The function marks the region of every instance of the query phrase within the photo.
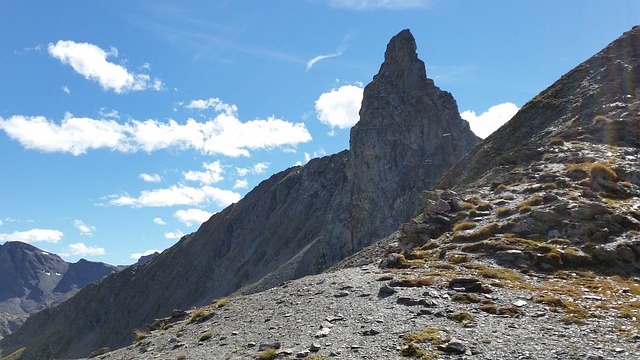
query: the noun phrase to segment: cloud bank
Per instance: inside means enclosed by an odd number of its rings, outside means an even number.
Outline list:
[[[108,52],[97,46],[89,43],[77,43],[73,41],[60,40],[56,44],[50,43],[48,46],[48,51],[51,56],[59,60],[64,64],[70,65],[76,72],[85,78],[97,82],[104,90],[112,90],[116,93],[120,94],[130,91],[138,91],[147,89],[160,90],[164,87],[162,83],[159,79],[151,79],[150,75],[139,73],[132,73],[122,66],[108,61],[107,56],[118,57],[117,49],[113,48]]]
[[[292,146],[311,141],[311,136],[304,123],[292,123],[272,117],[266,119],[242,122],[238,119],[236,106],[222,103],[218,101],[216,108],[219,113],[212,119],[201,123],[191,118],[182,124],[172,120],[165,122],[154,120],[131,120],[125,123],[104,119],[79,118],[67,113],[59,124],[42,116],[32,116],[15,115],[5,119],[0,116],[0,128],[11,138],[26,148],[48,152],[70,153],[77,156],[96,149],[105,149],[122,152],[134,152],[139,151],[152,152],[170,148],[185,149],[193,149],[209,155],[218,154],[232,157],[249,156],[250,150],[267,149],[284,146]]]
[[[518,112],[519,108],[513,103],[508,102],[500,104],[491,107],[485,112],[480,115],[476,115],[475,111],[467,110],[460,114],[463,119],[468,121],[473,132],[478,136],[484,139],[513,117]]]
[[[12,233],[8,234],[4,233],[0,233],[0,242],[13,241],[20,241],[25,243],[44,242],[57,243],[61,240],[63,236],[63,232],[57,230],[47,229],[41,229],[38,228],[25,231],[16,231]]]
[[[220,206],[225,207],[240,200],[241,195],[235,192],[228,190],[224,190],[209,186],[204,186],[199,188],[182,185],[174,185],[168,188],[158,189],[146,191],[142,191],[138,197],[132,197],[128,195],[111,195],[107,197],[109,200],[107,204],[117,206],[128,206],[136,208],[147,207],[161,207],[185,205],[194,206],[214,203]]]

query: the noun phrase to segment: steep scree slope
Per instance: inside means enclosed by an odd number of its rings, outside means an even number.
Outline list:
[[[170,314],[173,309],[208,303],[213,298],[227,295],[236,291],[251,292],[271,287],[289,279],[319,272],[374,241],[389,234],[418,209],[417,193],[436,182],[442,173],[479,141],[459,115],[457,106],[451,95],[438,89],[426,76],[423,62],[417,58],[415,40],[407,29],[394,37],[389,43],[380,72],[366,88],[359,122],[351,134],[350,150],[311,161],[303,167],[295,167],[274,175],[260,184],[243,199],[215,215],[195,233],[185,236],[181,241],[145,265],[128,269],[97,284],[86,288],[73,298],[57,307],[32,316],[16,333],[0,342],[4,354],[26,346],[25,355],[31,359],[82,356],[104,346],[115,348],[130,344],[135,327],[142,327],[154,318]]]

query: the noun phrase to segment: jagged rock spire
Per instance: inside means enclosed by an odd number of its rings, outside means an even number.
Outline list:
[[[409,30],[403,30],[392,38],[387,47],[384,62],[370,84],[365,87],[360,114],[360,121],[351,129],[349,174],[354,183],[354,197],[361,206],[357,215],[365,219],[361,225],[365,231],[360,234],[380,234],[385,232],[391,224],[385,224],[385,218],[407,218],[415,209],[419,192],[428,188],[440,177],[443,172],[472,148],[480,139],[470,130],[468,122],[461,119],[456,102],[450,93],[441,90],[426,76],[425,63],[417,57],[415,39]],[[375,225],[375,229],[369,229],[368,221]]]

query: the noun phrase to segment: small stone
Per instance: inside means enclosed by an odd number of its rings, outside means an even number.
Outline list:
[[[274,342],[272,343],[264,343],[259,345],[258,351],[263,351],[269,349],[280,349],[281,345],[279,342]]]
[[[523,307],[527,305],[527,302],[523,300],[518,300],[514,302],[513,305],[517,307]]]
[[[247,345],[247,347],[255,347],[257,344],[254,342],[249,342]]]
[[[391,287],[387,285],[383,285],[385,286],[380,287],[378,294],[380,297],[384,297],[392,295],[396,293],[397,291]]]
[[[325,337],[330,333],[331,329],[329,328],[323,328],[318,331],[317,331],[315,335],[314,335],[316,338]]]
[[[362,335],[367,336],[371,336],[378,335],[380,332],[374,329],[368,329],[370,330],[363,331]]]
[[[438,350],[442,351],[449,354],[464,354],[466,351],[466,347],[463,343],[459,341],[454,339],[455,340],[452,340],[448,343],[444,345],[440,345],[438,346]]]
[[[296,354],[296,358],[304,358],[308,356],[309,354],[309,350],[305,350],[301,351]]]
[[[344,290],[340,291],[338,293],[334,294],[334,297],[338,297],[337,298],[341,297],[345,297],[349,295],[350,293],[348,291]]]
[[[235,335],[238,335],[238,331],[233,331],[232,330],[231,335],[237,336]]]
[[[316,343],[312,343],[310,347],[309,346],[309,351],[313,352],[317,352],[321,349],[321,345]]]

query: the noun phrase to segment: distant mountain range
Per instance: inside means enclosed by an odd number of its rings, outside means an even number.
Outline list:
[[[115,266],[97,262],[93,262],[82,259],[75,263],[68,263],[56,254],[49,253],[31,245],[20,242],[6,242],[0,246],[0,336],[4,336],[18,328],[24,322],[28,315],[48,307],[54,306],[68,299],[84,286],[121,270],[125,266]]]
[[[351,130],[350,149],[283,171],[262,182],[240,201],[213,216],[196,231],[142,266],[129,267],[83,289],[67,301],[31,316],[22,327],[0,341],[1,356],[18,352],[25,359],[78,358],[124,347],[134,342],[134,329],[142,329],[155,319],[184,313],[172,310],[207,305],[212,318],[218,310],[212,299],[265,290],[299,277],[321,272],[349,256],[348,266],[375,263],[391,273],[381,280],[420,275],[421,285],[416,280],[396,281],[395,287],[437,285],[431,276],[438,276],[447,300],[452,292],[489,292],[477,279],[465,277],[469,272],[494,286],[511,286],[516,292],[520,274],[530,274],[528,291],[540,291],[541,301],[566,315],[542,330],[535,330],[533,316],[508,323],[515,329],[525,322],[542,339],[547,331],[598,316],[598,309],[584,301],[596,301],[608,311],[620,311],[621,297],[637,306],[638,286],[625,279],[640,272],[640,157],[640,27],[635,27],[594,56],[575,68],[529,102],[506,124],[481,143],[461,118],[454,98],[427,78],[424,63],[417,57],[415,40],[407,29],[390,39],[380,71],[365,88],[359,122]],[[215,357],[218,353],[201,354],[210,347],[182,344],[177,334],[161,348],[138,344],[121,358],[142,357],[144,352],[185,351],[198,358]],[[286,306],[309,306],[305,300],[278,300],[274,297],[261,302],[258,311],[275,312]],[[256,343],[248,350],[227,345],[228,337],[213,333],[227,321],[220,315],[210,321],[209,335],[224,340],[224,351],[255,353]],[[635,326],[636,308],[616,317],[618,328],[607,328],[607,336]],[[528,337],[487,343],[484,336],[478,342],[510,351],[514,344],[529,343]],[[377,298],[369,291],[359,302],[370,305],[398,291],[382,285]],[[416,298],[398,298],[397,303],[429,306],[429,291]],[[521,315],[517,305],[491,306],[484,309],[502,316],[505,309]],[[448,309],[435,313],[426,308],[411,317],[449,317]],[[303,340],[301,328],[277,328],[277,320],[268,326]],[[369,329],[376,314],[361,315],[369,341],[376,341]],[[501,298],[461,296],[457,300],[490,303]],[[332,299],[349,296],[354,284],[338,288]],[[550,287],[554,272],[565,272],[559,282],[573,282]],[[625,285],[612,293],[604,284],[609,282]],[[427,338],[408,347],[416,355]],[[593,282],[596,273],[611,277]],[[238,331],[249,334],[253,329],[247,325]],[[188,331],[186,323],[174,332]],[[188,322],[199,321],[194,312]],[[6,291],[21,293],[18,287]],[[572,338],[562,338],[563,346]]]

